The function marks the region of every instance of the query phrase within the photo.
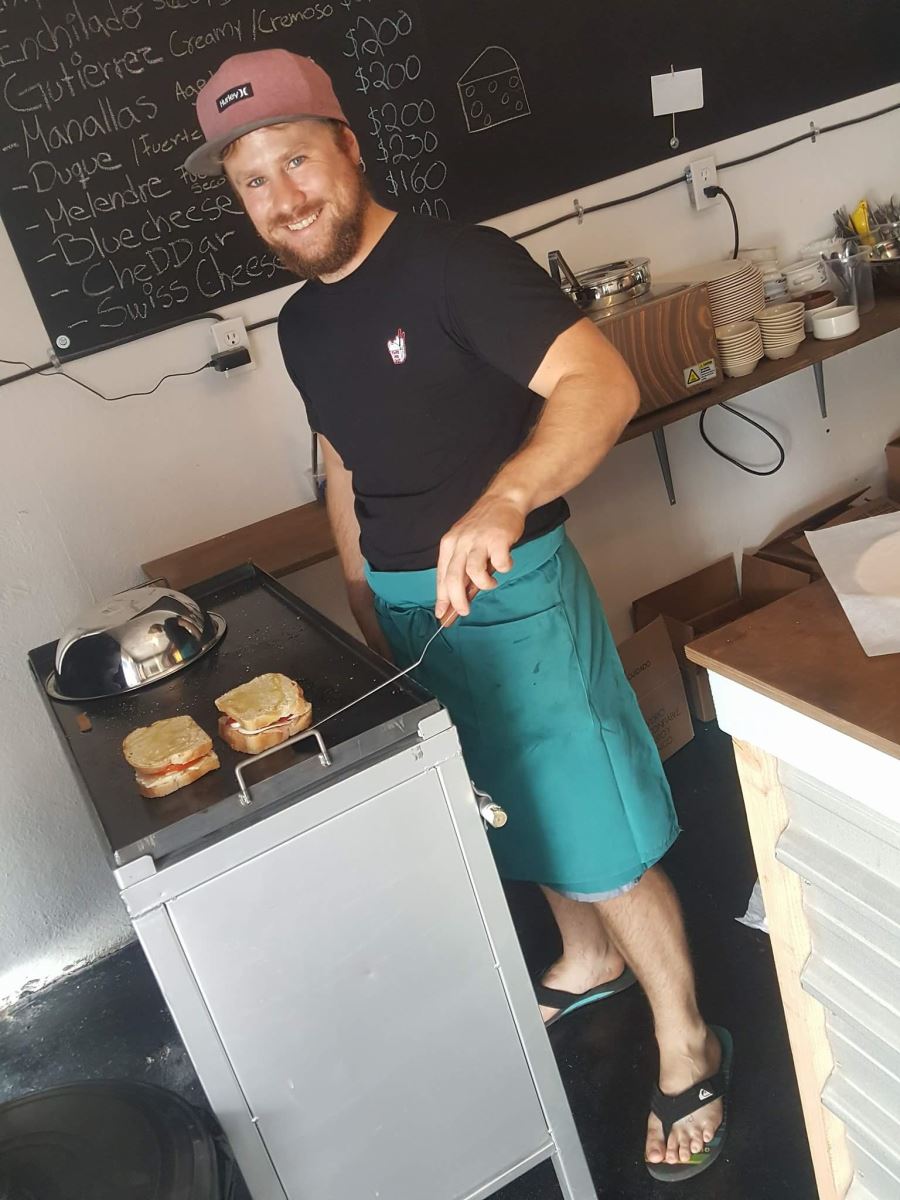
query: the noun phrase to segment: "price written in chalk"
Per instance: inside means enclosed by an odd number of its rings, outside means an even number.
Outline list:
[[[418,79],[422,70],[421,59],[412,53],[403,60],[386,63],[379,60],[374,60],[367,64],[361,64],[354,73],[357,80],[356,90],[366,95],[370,89],[395,91]]]
[[[364,16],[358,17],[354,25],[345,32],[345,40],[348,44],[344,51],[345,57],[361,60],[367,57],[384,59],[385,48],[393,47],[400,39],[409,37],[414,29],[412,19],[406,10],[400,9],[395,17],[385,16],[376,22]]]
[[[376,161],[393,165],[416,162],[424,155],[433,153],[438,147],[438,137],[431,131],[427,131],[422,136],[412,133],[406,135],[394,134],[377,140],[378,155]]]
[[[429,126],[434,122],[436,114],[434,104],[427,98],[421,102],[410,101],[400,105],[392,101],[370,107],[368,113],[372,136],[377,137],[383,133],[404,132],[413,129],[416,125]]]
[[[437,191],[444,185],[447,175],[447,165],[439,159],[426,166],[416,163],[410,168],[390,169],[386,175],[386,182],[391,195],[398,196],[403,192],[419,195],[427,191]]]

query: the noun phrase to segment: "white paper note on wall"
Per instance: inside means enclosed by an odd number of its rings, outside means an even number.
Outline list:
[[[900,652],[900,513],[891,513],[821,530],[807,532],[806,537],[867,655],[875,656]]]
[[[670,71],[664,74],[651,76],[651,91],[654,117],[702,108],[704,103],[703,90],[702,67],[688,70]]]

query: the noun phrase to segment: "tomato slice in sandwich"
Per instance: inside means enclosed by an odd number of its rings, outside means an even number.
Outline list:
[[[250,735],[268,731],[280,725],[286,724],[296,719],[296,714],[285,716],[258,730],[243,730],[243,728],[235,718],[227,717],[227,724],[235,727]]]
[[[206,752],[187,762],[178,764],[172,764],[159,770],[153,771],[142,771],[141,774],[150,777],[158,777],[187,770],[191,766],[206,756]]]

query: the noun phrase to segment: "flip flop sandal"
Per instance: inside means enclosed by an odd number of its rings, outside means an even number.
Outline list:
[[[690,1178],[706,1170],[721,1153],[727,1132],[728,1098],[731,1082],[733,1062],[733,1041],[728,1031],[722,1027],[712,1025],[711,1029],[719,1039],[722,1051],[722,1060],[719,1072],[677,1095],[667,1095],[654,1088],[651,1103],[651,1110],[660,1120],[666,1142],[674,1124],[717,1098],[723,1098],[723,1118],[714,1136],[699,1153],[692,1154],[689,1162],[673,1164],[645,1162],[652,1178],[666,1182],[679,1182]]]
[[[535,992],[538,1004],[560,1010],[544,1024],[548,1028],[573,1011],[621,992],[632,986],[637,981],[631,970],[626,966],[621,975],[586,992],[578,994],[550,988],[539,982],[535,984]]]

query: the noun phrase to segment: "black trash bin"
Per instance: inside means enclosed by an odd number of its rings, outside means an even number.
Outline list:
[[[0,1200],[231,1200],[234,1193],[234,1162],[217,1126],[209,1116],[174,1093],[154,1085],[121,1081],[88,1081],[30,1094],[0,1106]]]

